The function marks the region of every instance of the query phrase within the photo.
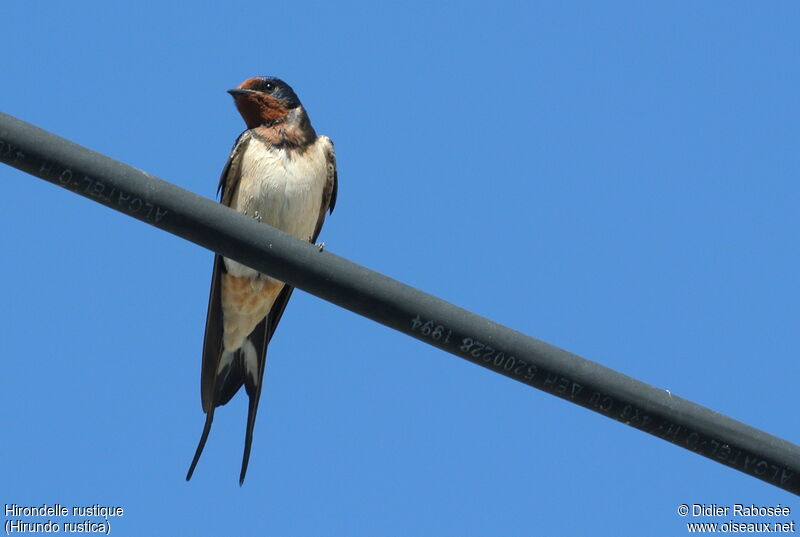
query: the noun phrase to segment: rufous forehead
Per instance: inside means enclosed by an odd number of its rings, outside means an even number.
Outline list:
[[[255,89],[258,84],[262,82],[262,79],[258,77],[253,77],[247,79],[238,85],[236,89]]]

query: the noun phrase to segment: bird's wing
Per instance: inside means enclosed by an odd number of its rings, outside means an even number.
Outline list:
[[[201,380],[201,398],[203,410],[208,414],[213,412],[214,407],[227,403],[243,383],[232,380],[241,377],[229,369],[226,376],[216,374],[222,354],[223,322],[221,294],[222,277],[226,270],[223,257],[217,253],[214,259],[203,349]],[[218,192],[224,205],[229,207],[240,178],[239,168],[240,156],[250,139],[251,133],[247,129],[237,139],[222,171],[218,188]],[[225,382],[219,383],[217,377],[222,377]]]
[[[248,416],[244,451],[240,476],[240,485],[244,480],[248,464],[252,441],[252,435],[261,391],[263,384],[263,376],[265,368],[267,346],[282,316],[288,301],[293,291],[293,287],[287,284],[281,291],[264,321],[259,324],[249,338],[256,350],[256,354],[259,358],[259,370],[257,379],[252,379],[245,375],[245,385],[249,398]],[[311,242],[315,242],[321,230],[325,215],[328,210],[332,212],[337,194],[337,176],[335,158],[332,142],[329,138],[322,136],[316,141],[323,144],[327,163],[327,170],[326,179],[318,221]]]
[[[217,194],[220,198],[220,202],[230,207],[231,203],[231,199],[240,178],[240,174],[238,173],[239,157],[252,136],[252,130],[244,130],[236,140],[231,150],[225,165],[221,173],[218,185]]]
[[[243,365],[240,360],[234,360],[218,375],[219,363],[222,356],[223,322],[221,291],[222,277],[226,270],[223,257],[219,254],[215,254],[214,258],[203,348],[201,378],[201,399],[203,411],[207,414],[204,428],[186,478],[190,479],[205,445],[213,420],[215,408],[228,402],[243,384]],[[218,193],[221,197],[221,203],[230,206],[230,201],[239,181],[239,156],[249,140],[251,135],[250,131],[244,131],[237,139],[222,171],[218,187]]]
[[[323,193],[322,202],[316,227],[312,238],[312,242],[316,242],[324,222],[326,212],[332,213],[336,202],[338,190],[338,176],[336,166],[336,161],[334,149],[332,141],[326,136],[319,136],[317,142],[322,144],[327,163],[327,173],[326,182]]]

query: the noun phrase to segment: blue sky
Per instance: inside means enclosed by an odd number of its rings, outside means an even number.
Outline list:
[[[798,443],[797,401],[800,301],[798,240],[800,189],[797,4],[790,2],[628,2],[376,4],[167,2],[156,10],[134,3],[3,3],[2,110],[210,198],[229,149],[244,126],[225,91],[251,75],[274,74],[292,84],[318,129],[336,143],[340,182],[338,203],[321,236],[329,250],[548,342]],[[199,393],[200,362],[212,253],[3,165],[2,276],[0,406],[4,409],[0,461],[0,504],[122,505],[126,515],[111,524],[116,535],[332,535],[373,536],[682,535],[687,521],[675,512],[681,503],[789,505],[800,520],[798,498],[741,473],[439,351],[302,292],[296,292],[270,348],[250,467],[244,487],[237,486],[247,404],[242,395],[218,411],[208,445],[191,483],[183,480],[203,424]]]

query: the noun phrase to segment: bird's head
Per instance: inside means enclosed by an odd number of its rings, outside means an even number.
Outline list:
[[[250,77],[235,88],[228,91],[233,97],[238,110],[243,118],[249,129],[264,125],[272,125],[280,122],[293,110],[302,106],[293,89],[287,84],[276,77]]]

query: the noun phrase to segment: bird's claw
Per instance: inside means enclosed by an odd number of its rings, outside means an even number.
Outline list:
[[[326,244],[324,243],[326,242],[320,242],[315,245],[321,253],[324,249]]]

